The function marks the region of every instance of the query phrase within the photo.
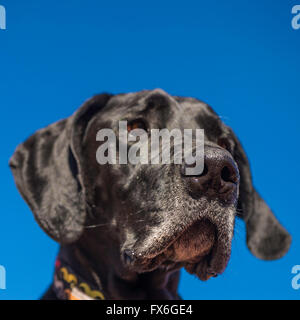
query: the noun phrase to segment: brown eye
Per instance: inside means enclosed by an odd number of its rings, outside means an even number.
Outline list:
[[[130,132],[135,129],[142,129],[146,131],[147,131],[147,126],[143,120],[134,120],[130,122],[127,125],[127,131]]]
[[[230,152],[232,151],[231,145],[230,144],[228,140],[223,138],[220,138],[218,141],[218,145],[223,148]]]

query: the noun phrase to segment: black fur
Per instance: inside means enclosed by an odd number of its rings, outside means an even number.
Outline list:
[[[262,259],[270,260],[282,257],[289,249],[291,237],[278,222],[269,208],[253,188],[248,161],[242,146],[230,128],[226,126],[208,105],[194,98],[173,97],[159,90],[117,95],[101,94],[90,99],[72,116],[38,131],[16,149],[10,163],[18,189],[33,212],[40,226],[72,256],[78,250],[89,262],[91,267],[101,280],[106,298],[113,299],[177,299],[178,270],[183,267],[203,280],[223,272],[229,259],[235,218],[237,214],[244,219],[247,227],[247,244],[252,253]],[[96,140],[96,134],[99,129],[108,127],[117,130],[118,120],[143,119],[150,128],[169,128],[192,129],[201,128],[205,130],[205,150],[221,150],[238,168],[236,184],[229,202],[225,204],[217,193],[194,197],[188,192],[191,181],[182,177],[179,165],[99,165],[96,161],[96,151],[100,144]],[[203,251],[197,261],[189,258],[181,261],[174,253],[177,245],[179,255],[187,254],[181,247],[185,245],[192,251],[201,243],[214,242],[213,247],[208,245],[209,251]],[[224,141],[228,151],[219,146],[219,141]],[[198,240],[188,238],[186,231],[191,235]],[[72,263],[80,263],[74,258]],[[53,298],[53,292],[47,294]]]

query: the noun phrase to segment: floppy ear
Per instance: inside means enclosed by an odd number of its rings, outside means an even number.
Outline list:
[[[235,142],[234,156],[239,168],[240,174],[240,182],[238,207],[242,213],[241,215],[246,224],[247,238],[247,245],[250,251],[258,258],[266,260],[272,260],[281,258],[289,249],[291,241],[291,236],[278,221],[264,200],[262,199],[253,186],[249,163],[246,155],[239,141],[233,132],[230,130]]]
[[[9,163],[13,173],[16,184],[22,196],[33,212],[36,220],[46,233],[55,240],[63,244],[74,242],[79,238],[82,232],[85,221],[87,206],[85,199],[85,189],[81,179],[81,167],[78,161],[82,137],[86,127],[90,119],[105,106],[110,97],[108,94],[101,94],[89,100],[73,115],[67,119],[62,120],[36,132],[22,144],[18,146]]]

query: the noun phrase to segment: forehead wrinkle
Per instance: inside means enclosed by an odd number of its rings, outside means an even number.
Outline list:
[[[141,97],[138,101],[135,101],[135,105],[130,108],[134,113],[135,111],[138,116],[145,116],[147,120],[157,121],[165,125],[171,121],[174,115],[174,111],[180,110],[178,103],[168,94],[161,90],[155,90],[150,92],[145,96]]]

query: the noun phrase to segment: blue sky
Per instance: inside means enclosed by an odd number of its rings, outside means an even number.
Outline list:
[[[29,209],[18,193],[8,167],[8,160],[17,145],[36,130],[73,113],[82,102],[94,94],[106,91],[114,93],[162,88],[171,94],[197,97],[209,103],[235,131],[244,145],[250,160],[255,186],[293,237],[292,249],[283,259],[272,262],[261,261],[250,254],[245,244],[245,232],[243,222],[238,220],[233,245],[232,258],[224,275],[204,283],[183,271],[178,292],[186,299],[300,299],[300,290],[291,289],[292,267],[300,263],[300,220],[298,200],[299,172],[299,118],[300,114],[299,77],[300,31],[291,28],[292,8],[298,2],[285,0],[271,1],[230,0],[226,1],[111,1],[107,3],[91,0],[31,1],[0,0],[7,10],[7,30],[0,30],[0,108],[1,112],[0,185],[1,210],[0,221],[0,265],[5,266],[7,275],[7,290],[0,290],[0,299],[37,299],[51,281],[54,261],[58,246],[37,226]]]

